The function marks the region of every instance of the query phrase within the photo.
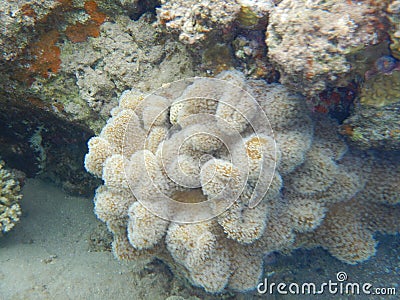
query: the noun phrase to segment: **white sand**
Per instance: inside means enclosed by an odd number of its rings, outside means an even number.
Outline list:
[[[68,196],[60,190],[50,184],[35,180],[28,180],[23,191],[24,197],[21,203],[23,214],[21,221],[9,234],[0,238],[0,300],[17,299],[119,299],[124,300],[165,299],[171,295],[180,295],[189,300],[198,299],[260,299],[249,294],[221,295],[213,296],[193,287],[186,287],[177,278],[173,278],[169,272],[159,264],[151,265],[144,269],[136,267],[131,263],[123,263],[116,260],[110,252],[89,252],[89,235],[97,228],[99,223],[94,215],[92,199]],[[345,271],[354,282],[370,282],[379,287],[398,287],[400,267],[399,261],[400,253],[400,237],[388,237],[384,239],[378,250],[378,254],[367,262],[356,266],[349,266],[333,258],[325,251],[319,250],[297,252],[295,256],[283,257],[281,261],[266,267],[266,273],[273,271],[273,276],[269,278],[275,282],[319,282],[334,278],[337,271]],[[385,298],[386,299],[398,299],[398,295]],[[328,295],[323,295],[323,299],[333,299]],[[297,295],[287,299],[299,299]],[[310,299],[306,296],[300,299]],[[335,300],[338,296],[332,296]]]
[[[68,196],[55,187],[37,180],[28,180],[23,191],[24,197],[21,203],[23,214],[21,221],[9,234],[0,238],[0,299],[164,299],[168,297],[171,290],[171,275],[147,270],[138,273],[132,264],[118,262],[110,252],[88,252],[89,246],[88,237],[98,225],[96,218],[93,212],[93,204],[91,199]]]

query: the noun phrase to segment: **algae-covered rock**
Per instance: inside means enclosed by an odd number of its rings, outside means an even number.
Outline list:
[[[61,61],[60,76],[67,78],[72,82],[69,97],[63,97],[61,92],[59,98],[63,100],[64,111],[76,120],[80,120],[96,132],[103,126],[112,108],[117,105],[117,97],[127,88],[134,85],[144,91],[148,91],[159,87],[163,84],[188,76],[193,76],[192,58],[186,48],[181,44],[160,36],[158,31],[151,24],[150,16],[145,16],[134,22],[127,16],[123,15],[115,18],[113,22],[106,22],[99,27],[99,37],[92,37],[81,43],[75,43],[71,41],[65,41],[61,48],[60,57]],[[47,95],[55,89],[47,85],[43,88]]]
[[[315,95],[328,87],[335,86],[347,86],[352,79],[355,71],[349,58],[357,54],[362,54],[370,46],[375,45],[382,41],[383,35],[378,26],[371,26],[371,24],[379,23],[379,16],[382,10],[378,1],[375,5],[365,2],[341,1],[332,0],[324,1],[315,0],[305,1],[282,0],[270,13],[266,36],[266,42],[268,49],[268,57],[274,63],[281,74],[281,82],[302,94]]]
[[[381,107],[396,103],[400,101],[400,71],[395,71],[389,75],[383,74],[379,74],[371,78],[364,83],[361,89],[360,94],[360,102],[362,106],[368,106]]]
[[[389,74],[379,73],[372,76],[365,81],[361,87],[359,98],[359,104],[351,117],[347,119],[341,127],[341,133],[346,136],[350,143],[360,148],[364,149],[377,148],[385,150],[400,150],[400,72],[396,70]]]
[[[390,22],[390,27],[388,32],[390,36],[391,44],[390,43],[390,48],[394,57],[395,57],[400,60],[400,1],[396,0],[390,3],[386,9],[387,14],[389,22]]]
[[[0,35],[0,47],[2,50],[0,54],[0,60],[10,61],[15,59],[29,44],[35,37],[35,29],[40,22],[63,9],[68,1],[46,0],[31,0],[13,1],[7,0],[0,2],[0,22],[1,26]]]
[[[361,106],[354,115],[345,121],[341,128],[341,132],[345,135],[350,143],[362,149],[369,149],[374,148],[386,150],[400,150],[400,100],[396,103],[380,107],[370,106]]]
[[[222,29],[228,31],[237,17],[240,10],[240,6],[237,1],[233,0],[223,1],[196,1],[198,0],[184,1],[174,0],[170,1],[162,0],[161,7],[157,8],[158,20],[160,24],[165,25],[166,29],[171,32],[175,32],[179,34],[179,39],[185,43],[190,44],[194,44],[219,35]]]

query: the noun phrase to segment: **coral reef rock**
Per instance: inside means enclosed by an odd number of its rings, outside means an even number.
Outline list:
[[[106,125],[99,134],[89,141],[89,151],[85,158],[85,167],[91,173],[103,179],[103,184],[97,189],[95,197],[95,212],[114,235],[113,252],[120,259],[149,261],[157,257],[167,263],[176,275],[185,277],[193,284],[213,293],[229,290],[242,291],[254,289],[262,276],[264,255],[276,251],[289,251],[296,248],[322,246],[339,259],[352,264],[366,260],[376,252],[373,234],[377,231],[392,233],[398,231],[399,203],[399,186],[395,183],[400,180],[399,163],[367,156],[363,159],[348,151],[346,144],[333,130],[337,125],[333,120],[326,118],[312,119],[302,96],[291,93],[281,84],[269,84],[261,80],[246,80],[241,72],[225,70],[215,78],[193,78],[169,84],[146,97],[134,89],[124,92]],[[390,167],[390,176],[384,173]]]
[[[183,45],[161,37],[157,31],[152,26],[145,16],[136,21],[132,21],[129,17],[121,15],[113,22],[106,22],[100,26],[99,36],[95,38],[90,38],[84,43],[75,43],[67,41],[61,49],[61,72],[73,82],[73,89],[77,91],[76,100],[66,99],[63,103],[65,112],[77,119],[83,121],[96,131],[103,126],[105,121],[109,116],[110,110],[117,105],[118,96],[125,90],[134,85],[145,92],[160,87],[162,84],[193,75],[192,59]],[[49,95],[55,96],[52,89],[48,88]],[[103,118],[98,118],[99,113]]]
[[[223,29],[228,29],[232,24],[240,10],[240,7],[235,0],[221,1],[176,1],[178,0],[167,1],[163,0],[161,7],[157,9],[158,20],[160,24],[164,24],[168,30],[179,33],[179,39],[185,43],[192,44],[205,39],[213,33],[218,32]]]
[[[49,0],[36,0],[30,1],[26,0],[18,1],[11,1],[7,0],[0,3],[0,22],[2,30],[0,32],[0,47],[2,51],[0,54],[0,61],[3,60],[7,61],[15,59],[32,40],[34,36],[35,27],[43,20],[55,13],[60,12],[59,10],[63,5],[63,1]]]
[[[395,57],[400,60],[400,1],[398,0],[394,0],[389,3],[385,10],[387,14],[388,19],[390,23],[389,33],[391,42],[390,44],[390,48],[394,57]]]
[[[382,107],[367,106],[361,107],[350,117],[344,121],[344,123],[341,127],[341,132],[351,144],[361,149],[376,149],[394,151],[400,150],[400,131],[399,127],[400,119],[399,113],[400,107],[400,102]]]
[[[360,93],[360,104],[364,106],[383,107],[400,101],[400,71],[395,70],[390,74],[379,74],[375,76],[364,82],[361,88]]]
[[[389,74],[377,74],[365,81],[361,88],[359,99],[360,105],[356,107],[355,111],[352,116],[345,120],[342,126],[342,132],[351,143],[362,149],[368,149],[373,148],[387,150],[400,150],[400,127],[399,129],[400,119],[399,113],[400,105],[400,71],[396,70]]]
[[[266,42],[268,49],[268,57],[276,66],[281,74],[281,82],[297,91],[307,95],[314,95],[324,90],[327,86],[345,86],[353,79],[349,74],[354,71],[351,62],[352,56],[380,42],[382,38],[379,15],[382,11],[380,6],[374,6],[368,2],[337,0],[321,1],[317,0],[305,1],[282,0],[270,13],[266,36]]]
[[[161,6],[157,10],[158,23],[166,27],[167,31],[173,32],[178,34],[181,41],[187,44],[194,44],[202,42],[212,42],[216,39],[228,40],[232,37],[233,29],[239,27],[249,29],[253,29],[260,24],[265,24],[269,11],[273,6],[273,2],[269,0],[238,0],[216,1],[200,1],[194,0],[188,1],[170,0],[172,1],[161,0]]]
[[[5,233],[11,230],[19,220],[21,215],[21,211],[19,203],[22,197],[20,190],[20,184],[18,180],[13,173],[9,171],[4,168],[5,165],[3,161],[0,161],[0,236]]]
[[[11,98],[0,91],[0,152],[7,165],[22,171],[29,177],[39,176],[43,178],[50,179],[63,187],[64,190],[70,193],[84,195],[90,195],[94,187],[98,185],[98,180],[86,172],[81,163],[87,148],[85,142],[95,133],[82,125],[67,121],[58,117],[47,109],[38,99],[26,97],[20,94],[14,94]]]

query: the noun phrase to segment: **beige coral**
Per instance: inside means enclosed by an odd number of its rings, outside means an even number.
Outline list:
[[[227,285],[229,277],[229,267],[230,263],[227,251],[218,243],[217,238],[212,231],[213,224],[209,222],[203,222],[195,224],[172,224],[169,229],[166,239],[168,249],[175,261],[180,263],[186,267],[194,284],[201,286],[211,292],[216,292],[221,290]]]
[[[230,267],[232,274],[229,281],[229,288],[238,291],[246,291],[254,289],[260,281],[261,277],[263,273],[263,258],[262,260],[263,252],[261,249],[256,249],[262,251],[253,251],[255,250],[252,245],[244,247],[237,247],[233,244],[228,241],[226,246],[234,249],[231,253],[230,259],[231,263]]]
[[[104,183],[108,188],[121,191],[124,190],[128,190],[129,188],[125,177],[124,166],[128,162],[126,158],[120,154],[115,154],[108,157],[105,161],[103,165],[103,169],[102,178],[104,181]]]
[[[240,191],[241,183],[243,187],[243,182],[241,182],[240,173],[239,169],[229,162],[219,159],[213,159],[215,160],[210,160],[202,166],[201,173],[201,180],[203,193],[211,199],[216,197],[221,198],[235,198],[240,195],[241,189]]]
[[[372,228],[364,223],[363,217],[367,214],[381,218],[381,212],[379,208],[375,211],[371,211],[366,203],[360,199],[357,198],[338,206],[331,207],[328,212],[321,226],[315,231],[308,235],[306,245],[308,243],[313,246],[320,245],[329,251],[332,255],[349,264],[355,264],[366,260],[375,254],[377,243],[372,235],[378,228]],[[398,217],[400,211],[397,207],[396,212]],[[300,239],[305,238],[300,236]]]
[[[147,135],[146,139],[145,148],[146,149],[154,153],[155,154],[157,150],[159,145],[162,141],[166,139],[168,133],[168,129],[163,126],[155,126],[150,129],[150,130]]]
[[[110,190],[105,186],[100,186],[96,191],[95,200],[94,198],[95,208],[95,212],[98,218],[103,221],[106,222],[114,221],[124,219],[128,214],[128,209],[131,204],[136,200],[131,193],[122,194],[118,192],[114,192]]]
[[[118,258],[132,260],[149,259],[156,257],[166,262],[175,273],[185,277],[193,284],[213,293],[226,290],[245,291],[255,287],[262,273],[262,258],[264,254],[276,251],[288,252],[298,247],[322,246],[338,258],[351,264],[366,260],[375,253],[374,231],[393,233],[399,230],[395,222],[399,213],[398,196],[399,163],[389,157],[381,158],[349,151],[346,145],[333,130],[337,124],[327,117],[312,119],[302,97],[291,93],[281,85],[251,80],[247,82],[239,72],[222,72],[218,79],[192,79],[168,85],[166,89],[147,99],[135,91],[123,93],[119,107],[113,110],[112,115],[99,137],[91,140],[85,162],[87,170],[103,178],[105,184],[96,191],[95,212],[114,234],[113,251]]]
[[[131,245],[128,240],[126,236],[122,235],[114,235],[114,240],[112,244],[113,253],[119,260],[138,261],[140,264],[145,265],[152,261],[157,253],[157,249],[145,250],[138,250]]]
[[[376,160],[372,162],[371,167],[368,174],[366,173],[367,180],[365,184],[365,187],[361,194],[363,196],[372,201],[380,203],[384,203],[392,205],[399,204],[400,202],[400,184],[399,186],[400,178],[400,163],[397,157],[392,155],[388,155],[385,160]],[[382,180],[383,177],[386,180]]]
[[[250,80],[248,83],[248,92],[258,99],[263,99],[259,102],[261,107],[265,112],[273,130],[276,141],[281,157],[278,169],[281,174],[289,174],[305,161],[305,156],[311,145],[313,140],[313,132],[314,124],[309,115],[309,111],[304,102],[304,98],[297,94],[290,93],[287,88],[282,85],[276,84],[267,85],[264,81]]]
[[[312,136],[311,132],[303,131],[302,129],[298,130],[294,129],[294,130],[278,132],[276,134],[276,140],[279,148],[281,152],[281,161],[278,166],[278,170],[283,174],[288,174],[292,172],[304,162],[306,154],[311,145],[312,141]]]
[[[169,109],[169,100],[161,96],[155,95],[149,95],[147,101],[152,101],[152,106],[145,106],[143,109],[142,114],[143,126],[145,130],[148,130],[154,126],[162,126],[166,123],[168,115]]]
[[[132,246],[139,250],[153,248],[162,238],[166,232],[169,222],[158,217],[153,214],[144,207],[137,201],[130,206],[129,211],[129,221],[127,226],[128,234],[128,239]]]
[[[100,136],[107,140],[108,142],[114,146],[114,150],[118,153],[128,157],[132,154],[138,150],[143,149],[144,142],[146,134],[144,130],[137,127],[139,126],[133,126],[139,123],[141,121],[134,110],[127,109],[123,110],[109,120],[106,125],[102,130]],[[125,142],[129,139],[129,143]],[[135,131],[131,130],[134,127]]]
[[[310,195],[327,190],[333,183],[335,175],[339,172],[336,164],[331,157],[330,152],[324,151],[315,151],[314,146],[308,153],[305,162],[296,170],[290,174],[288,181],[291,187],[291,188],[304,195]]]
[[[298,232],[306,232],[314,230],[320,225],[323,220],[325,216],[326,209],[324,205],[319,202],[312,199],[305,198],[293,196],[289,197],[290,201],[288,207],[290,218],[294,225],[294,230]]]
[[[173,224],[169,227],[166,240],[167,242],[167,247],[175,260],[179,261],[184,265],[190,268],[196,267],[206,260],[210,258],[215,250],[216,244],[216,237],[211,231],[213,224],[206,222],[194,224]]]
[[[252,208],[247,207],[246,203],[242,203],[248,199],[237,199],[227,211],[218,216],[218,222],[223,228],[228,238],[235,240],[243,244],[250,244],[261,237],[265,230],[268,211],[268,205],[264,201],[257,205],[256,207]]]

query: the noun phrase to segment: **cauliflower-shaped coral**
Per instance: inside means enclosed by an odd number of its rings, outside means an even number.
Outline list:
[[[21,210],[19,204],[20,199],[22,198],[22,194],[20,192],[20,186],[18,181],[13,174],[4,168],[4,162],[0,160],[0,235],[11,230],[19,220],[21,214]]]
[[[92,138],[89,142],[90,150],[85,159],[85,169],[104,180],[104,185],[97,190],[95,200],[95,211],[99,218],[107,223],[110,230],[122,241],[124,228],[130,251],[117,251],[127,257],[131,251],[145,252],[161,245],[161,239],[166,239],[166,251],[177,265],[183,268],[193,283],[204,287],[210,291],[220,291],[229,283],[230,271],[229,267],[236,255],[226,249],[227,240],[232,240],[244,245],[252,243],[262,235],[265,229],[268,207],[266,203],[278,195],[283,181],[275,169],[280,159],[269,123],[259,104],[244,90],[245,80],[242,74],[237,72],[224,72],[216,79],[196,79],[166,87],[161,91],[145,98],[133,91],[122,94],[119,107],[113,110],[113,115],[98,137]],[[190,236],[195,231],[199,233],[194,241]],[[261,265],[259,260],[256,273],[261,274]],[[216,276],[207,276],[210,271]],[[171,99],[165,95],[176,95]],[[173,89],[181,89],[179,94]],[[134,194],[129,194],[129,186]],[[217,217],[214,221],[205,221]],[[236,269],[239,262],[235,261]],[[199,221],[203,223],[191,224]]]
[[[371,202],[363,197],[357,196],[351,200],[340,205],[331,206],[321,226],[314,231],[298,236],[298,242],[303,243],[302,247],[310,247],[321,246],[329,251],[332,255],[349,264],[353,265],[368,259],[376,253],[377,242],[374,238],[374,233],[378,231],[393,234],[400,231],[400,227],[398,221],[400,214],[400,210],[398,206],[393,206]]]
[[[156,257],[166,262],[176,274],[186,277],[191,283],[210,292],[220,292],[226,289],[243,291],[254,288],[262,273],[262,256],[273,251],[286,251],[300,247],[323,246],[344,262],[355,263],[364,260],[375,253],[373,233],[378,230],[391,233],[398,230],[393,223],[400,210],[397,206],[395,181],[399,174],[397,167],[390,168],[391,178],[378,189],[386,198],[371,200],[374,194],[364,185],[369,181],[371,187],[377,186],[370,171],[379,160],[366,163],[348,151],[346,143],[330,130],[337,124],[328,118],[311,119],[303,97],[289,93],[286,88],[278,84],[268,84],[260,80],[246,80],[240,72],[228,71],[220,74],[217,79],[195,78],[169,84],[146,98],[135,90],[123,93],[119,106],[112,111],[112,117],[99,135],[89,140],[89,151],[85,160],[85,169],[104,180],[104,184],[96,190],[95,212],[114,234],[113,252],[119,259],[149,259]],[[375,217],[359,221],[366,215],[351,209],[341,213],[346,205],[366,206],[370,202],[382,209],[367,211]],[[384,216],[390,206],[392,218],[385,221]],[[390,164],[386,163],[375,169],[383,172]],[[364,190],[366,196],[362,199],[354,196]],[[343,225],[339,231],[338,219]]]

